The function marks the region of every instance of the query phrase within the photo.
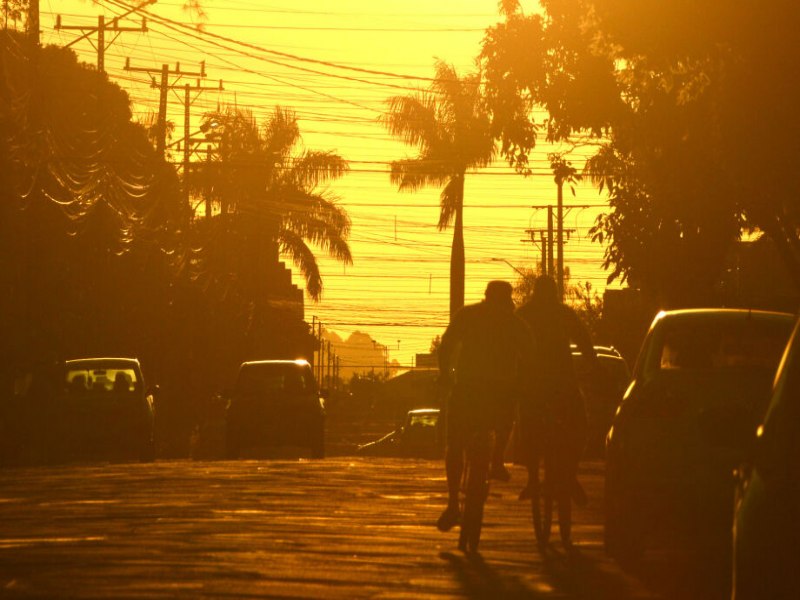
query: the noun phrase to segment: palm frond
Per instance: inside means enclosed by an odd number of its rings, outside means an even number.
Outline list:
[[[417,96],[395,96],[387,99],[388,111],[381,119],[391,135],[400,139],[407,145],[417,147],[423,154],[428,146],[434,143],[440,134],[440,126],[437,120],[437,104],[434,96],[421,91]]]
[[[306,282],[306,289],[309,296],[315,301],[319,301],[321,297],[323,288],[322,280],[317,261],[312,251],[301,237],[293,231],[286,229],[280,233],[278,239],[279,249],[281,253],[289,256],[293,262],[300,270]]]
[[[458,211],[463,210],[463,177],[453,177],[447,182],[440,195],[440,214],[437,228],[441,231],[447,229],[452,223]]]
[[[390,183],[397,185],[400,191],[416,191],[424,187],[442,185],[447,182],[453,173],[454,165],[443,160],[431,160],[423,158],[416,159],[404,159],[392,162],[390,166]]]
[[[262,135],[265,158],[273,164],[283,162],[285,158],[291,155],[292,150],[300,140],[300,132],[296,115],[292,110],[277,106],[262,127]]]
[[[349,163],[339,155],[331,151],[306,151],[294,161],[289,175],[300,187],[315,187],[320,184],[340,178],[349,171]]]

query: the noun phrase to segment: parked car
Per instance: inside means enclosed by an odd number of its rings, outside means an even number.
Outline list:
[[[605,542],[608,552],[622,559],[636,559],[658,534],[668,533],[690,544],[713,543],[729,538],[733,490],[732,471],[739,462],[769,399],[771,383],[794,322],[794,316],[784,313],[728,309],[700,309],[662,312],[654,320],[640,350],[629,387],[615,415],[606,443],[605,516]]]
[[[8,462],[52,462],[86,457],[97,458],[137,458],[143,460],[153,460],[155,456],[154,431],[154,390],[146,387],[139,361],[134,358],[81,358],[22,370],[14,380],[12,396],[4,408],[4,455]]]
[[[787,600],[798,597],[798,577],[800,573],[800,554],[797,549],[800,538],[800,325],[795,330],[782,360],[775,382],[773,394],[763,425],[759,426],[753,452],[748,461],[737,470],[738,475],[733,534],[733,600],[763,599]]]
[[[440,416],[440,409],[436,408],[412,409],[407,414],[402,426],[375,441],[359,446],[358,454],[369,456],[411,457],[418,458],[439,458],[443,456],[444,450],[444,441]]]
[[[324,458],[324,442],[325,403],[316,381],[310,364],[305,360],[262,360],[243,363],[240,367],[235,385],[232,391],[226,394],[228,401],[226,416],[226,457],[239,458],[243,448],[275,446],[300,446],[309,448],[312,458]]]
[[[588,458],[602,457],[604,453],[606,436],[610,428],[615,413],[630,382],[630,369],[624,359],[614,347],[594,346],[601,371],[599,374],[590,370],[585,363],[583,356],[573,346],[573,359],[580,389],[583,396],[588,418],[588,429],[586,446],[584,456]]]

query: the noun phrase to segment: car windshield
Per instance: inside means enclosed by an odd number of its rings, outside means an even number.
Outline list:
[[[410,415],[409,425],[413,427],[415,426],[428,427],[435,427],[438,419],[438,413],[414,413]]]
[[[67,367],[65,379],[67,395],[93,393],[130,393],[136,390],[138,381],[136,369],[132,366],[94,367],[84,365]]]
[[[280,392],[293,393],[305,393],[313,390],[313,380],[310,370],[305,365],[270,363],[263,364],[252,364],[244,366],[240,371],[236,386],[237,391],[248,394],[276,393]]]
[[[660,348],[656,348],[657,369],[664,371],[725,369],[730,368],[753,368],[776,369],[791,330],[791,323],[777,320],[739,319],[700,322],[693,320],[672,323],[663,333]]]

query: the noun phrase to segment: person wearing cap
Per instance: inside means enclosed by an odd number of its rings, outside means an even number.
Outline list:
[[[533,339],[534,353],[530,369],[526,370],[526,394],[521,397],[519,407],[523,449],[528,469],[528,483],[520,494],[520,499],[530,498],[532,491],[532,483],[538,476],[539,462],[544,457],[545,443],[552,443],[551,461],[548,479],[552,483],[558,507],[561,538],[566,546],[571,546],[571,503],[573,499],[580,505],[586,504],[586,497],[577,479],[578,465],[586,439],[587,417],[582,396],[579,390],[572,357],[571,343],[575,344],[595,373],[600,369],[589,332],[575,311],[560,300],[556,281],[551,276],[540,276],[535,280],[532,298],[517,310],[517,315],[527,323]]]
[[[489,432],[503,427],[512,413],[522,363],[532,355],[532,339],[525,322],[515,315],[511,286],[508,282],[496,280],[488,283],[483,301],[463,307],[453,317],[442,337],[438,353],[440,381],[452,390],[446,408],[446,444],[445,465],[449,503],[437,522],[437,527],[442,531],[447,531],[460,522],[459,495],[466,446],[474,434],[486,433],[481,439],[490,440]],[[481,448],[489,459],[492,448]]]

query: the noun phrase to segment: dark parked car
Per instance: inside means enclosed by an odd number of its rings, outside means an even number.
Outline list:
[[[605,496],[605,540],[607,551],[621,559],[637,558],[645,548],[648,540],[668,532],[678,540],[692,544],[713,543],[729,538],[733,489],[732,473],[765,410],[775,372],[794,323],[792,314],[726,309],[701,309],[662,312],[655,318],[641,348],[630,385],[615,416],[607,438]]]
[[[154,460],[154,390],[146,388],[139,361],[134,358],[82,358],[23,370],[14,380],[12,397],[8,399],[4,408],[4,455],[9,462],[51,462],[85,457],[98,458],[137,458],[143,460]]]
[[[402,426],[377,440],[358,447],[358,454],[369,456],[409,457],[418,458],[439,458],[443,456],[444,450],[444,443],[442,427],[440,420],[440,409],[434,408],[409,410]]]
[[[244,448],[276,446],[300,446],[309,448],[312,458],[324,458],[324,437],[325,405],[310,365],[306,360],[264,360],[243,363],[240,367],[235,386],[228,395],[229,401],[226,417],[226,454],[228,458],[238,458]]]
[[[734,533],[733,600],[753,600],[765,598],[783,600],[797,598],[800,573],[800,553],[797,548],[800,541],[800,328],[795,328],[775,381],[774,391],[763,425],[759,427],[751,459],[738,470]]]
[[[601,373],[592,372],[586,365],[582,355],[573,347],[573,360],[580,389],[583,396],[588,418],[588,429],[586,446],[584,454],[585,458],[596,458],[604,456],[605,440],[616,411],[630,382],[630,370],[625,360],[613,347],[595,346]]]

